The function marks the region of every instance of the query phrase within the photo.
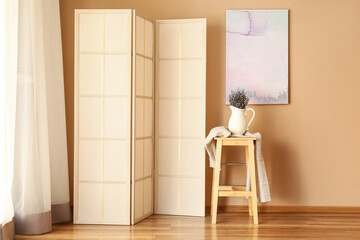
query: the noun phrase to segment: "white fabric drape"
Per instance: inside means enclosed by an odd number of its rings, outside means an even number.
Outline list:
[[[11,196],[11,189],[13,173],[14,144],[15,124],[16,87],[17,81],[17,23],[18,9],[17,1],[9,0],[0,0],[0,228],[0,239],[5,238],[2,230],[3,226],[11,222],[14,216],[13,207]]]
[[[10,40],[15,50],[8,54],[1,54],[5,63],[15,63],[13,69],[6,65],[0,64],[6,71],[1,71],[1,96],[0,123],[1,149],[0,176],[1,196],[6,196],[5,203],[1,202],[0,222],[3,226],[15,216],[15,231],[20,234],[38,234],[51,231],[52,217],[54,222],[70,221],[68,170],[66,136],[64,95],[59,4],[59,0],[1,0],[6,6],[12,3],[18,5],[18,11],[12,13],[11,19],[2,22],[4,26],[4,31],[12,31],[17,34]],[[13,50],[5,45],[9,43],[9,39],[2,37],[6,42],[0,46],[8,51]],[[10,8],[2,8],[8,17]]]
[[[18,77],[17,96],[16,115],[15,138],[15,146],[14,175],[12,193],[15,215],[15,227],[17,232],[24,233],[28,233],[29,228],[24,229],[20,226],[27,225],[26,217],[37,214],[50,212],[51,206],[49,148],[46,91],[43,23],[43,21],[41,5],[42,1],[32,0],[19,0],[18,55]],[[50,231],[51,222],[46,228]]]
[[[44,34],[45,66],[46,87],[47,95],[47,110],[49,137],[49,145],[51,177],[51,202],[52,206],[68,203],[70,198],[69,193],[68,163],[66,131],[65,105],[63,71],[62,51],[61,32],[60,17],[59,0],[43,0],[43,5],[42,9],[43,13]],[[52,213],[53,221],[58,222],[62,220],[53,218],[57,216]]]

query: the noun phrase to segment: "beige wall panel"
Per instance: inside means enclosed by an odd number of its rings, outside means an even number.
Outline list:
[[[101,199],[102,187],[100,183],[81,183],[79,184],[79,188],[78,209],[78,213],[81,218],[82,222],[87,223],[97,222],[101,217]]]
[[[199,206],[203,205],[204,201],[205,201],[204,196],[199,196],[199,192],[200,193],[204,191],[204,186],[202,180],[198,178],[182,178],[180,182],[180,198],[179,205],[180,203],[181,214],[197,216],[204,216],[204,212]]]
[[[131,19],[128,14],[118,14],[115,13],[111,14],[105,14],[105,52],[128,52],[131,47],[131,38],[129,38],[129,34],[131,31]]]
[[[179,70],[180,72],[179,65],[179,61],[175,60],[164,60],[158,62],[159,66],[157,74],[157,78],[159,82],[158,85],[158,95],[157,97],[161,98],[178,97],[179,95]]]
[[[180,119],[181,117],[180,123],[181,121],[180,128],[181,136],[186,137],[198,137],[198,139],[203,139],[204,137],[205,127],[204,120],[205,122],[204,107],[204,101],[202,100],[195,99],[191,100],[181,100],[181,106]]]
[[[157,47],[158,54],[159,53],[158,57],[161,58],[176,58],[180,57],[180,50],[181,28],[181,24],[169,23],[171,24],[161,24],[157,26],[157,33],[159,33],[157,38],[156,41],[161,42],[161,46],[159,50]]]
[[[141,179],[143,177],[144,163],[143,156],[144,158],[144,151],[143,147],[144,145],[143,141],[145,140],[136,140],[135,143],[135,170],[134,168],[135,174],[135,180]]]
[[[79,51],[84,52],[92,51],[93,52],[101,52],[103,49],[103,26],[104,22],[103,19],[103,15],[99,14],[82,14],[78,17],[80,18],[79,25],[79,36],[78,34],[79,40]],[[91,41],[88,40],[91,39]]]
[[[105,82],[104,86],[105,88],[105,94],[112,95],[127,95],[131,83],[129,80],[131,77],[131,60],[130,56],[124,55],[105,55]]]
[[[153,52],[154,36],[153,31],[154,31],[152,23],[146,20],[145,21],[145,56],[152,58],[153,56]]]
[[[93,180],[100,181],[102,177],[101,169],[102,165],[102,160],[101,162],[102,154],[102,142],[100,141],[90,141],[84,140],[79,142],[79,180]]]
[[[174,214],[178,213],[178,205],[179,201],[178,188],[178,181],[176,178],[168,177],[158,177],[157,182],[157,189],[158,193],[157,200],[155,203],[155,213],[162,214],[174,213]]]
[[[104,206],[103,213],[107,223],[111,224],[112,223],[125,222],[129,221],[130,215],[129,216],[128,206],[130,202],[129,198],[124,196],[129,196],[129,190],[125,184],[104,184]]]
[[[135,75],[136,81],[135,80],[136,90],[136,94],[137,96],[141,96],[144,95],[145,82],[144,80],[145,74],[144,69],[145,71],[144,64],[144,58],[141,56],[137,55],[135,58],[135,67],[136,71]]]
[[[129,99],[123,98],[105,98],[104,101],[104,137],[109,138],[127,138],[130,131],[130,103]]]
[[[181,95],[182,97],[199,98],[203,98],[205,93],[203,87],[204,89],[204,84],[202,81],[198,81],[198,79],[203,79],[204,69],[203,70],[204,65],[201,60],[188,60],[186,61],[182,61],[181,64]]]
[[[154,123],[153,118],[153,100],[151,99],[145,99],[144,102],[144,136],[146,137],[150,137],[153,135],[153,131],[154,127],[153,128]]]
[[[136,98],[135,103],[135,136],[136,138],[143,137],[144,135],[144,99],[140,98]]]
[[[128,152],[129,146],[128,141],[120,140],[113,140],[104,142],[104,181],[119,181],[124,182],[128,181],[130,173],[129,171],[129,161],[123,161],[123,159],[127,159],[130,157]]]
[[[156,164],[157,171],[159,175],[177,175],[178,173],[178,156],[179,158],[178,151],[179,144],[178,143],[179,139],[159,138],[158,142],[158,146],[157,165]]]
[[[145,39],[145,26],[144,19],[138,16],[136,16],[135,23],[136,24],[135,27],[136,34],[135,35],[136,53],[138,53],[142,55],[144,55]]]
[[[102,86],[103,66],[102,68],[103,61],[103,57],[100,55],[80,54],[79,65],[79,95],[92,94],[102,94]]]
[[[153,139],[145,139],[144,142],[144,177],[147,177],[152,175],[153,173],[154,160],[153,155],[154,151],[154,147],[153,142],[152,144]]]
[[[135,220],[141,218],[144,214],[143,209],[144,211],[144,194],[143,181],[138,181],[136,182],[135,183],[135,190],[134,194],[135,198],[135,207],[134,205],[135,213]]]
[[[202,162],[200,161],[194,161],[194,159],[199,159],[203,158],[203,146],[202,142],[196,139],[182,139],[181,142],[180,163],[181,161],[180,167],[180,171],[183,175],[195,177],[199,175],[199,171],[203,166]]]
[[[153,95],[153,85],[154,79],[153,74],[154,76],[153,67],[153,61],[149,59],[145,59],[145,78],[144,95],[148,97],[152,97]]]
[[[157,131],[159,132],[159,136],[178,136],[179,131],[178,130],[178,126],[180,121],[179,116],[179,105],[177,101],[175,100],[161,100],[159,102],[158,123],[158,127]]]
[[[82,137],[101,137],[103,134],[102,125],[103,127],[103,122],[102,115],[103,109],[102,100],[97,98],[89,98],[85,97],[80,99],[78,109],[79,107],[79,136]]]
[[[181,57],[185,58],[190,57],[198,57],[200,58],[204,56],[204,47],[207,47],[204,44],[206,36],[206,27],[204,28],[203,22],[195,23],[196,22],[192,23],[183,24],[182,26],[181,53]]]
[[[150,214],[152,213],[153,205],[153,185],[152,178],[148,178],[144,180],[144,213],[145,215]]]

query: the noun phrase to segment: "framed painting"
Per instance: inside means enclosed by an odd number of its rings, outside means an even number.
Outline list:
[[[250,99],[249,104],[288,104],[288,36],[288,10],[226,10],[226,102],[228,105],[228,96],[232,90],[236,90],[240,89],[245,90]]]

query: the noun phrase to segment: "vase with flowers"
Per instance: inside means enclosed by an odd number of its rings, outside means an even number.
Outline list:
[[[229,97],[230,108],[232,112],[229,120],[228,127],[229,130],[232,134],[232,136],[240,136],[244,135],[245,132],[248,131],[249,127],[255,116],[255,112],[254,109],[250,108],[246,108],[247,104],[248,104],[250,99],[246,94],[245,90],[244,90],[239,89],[235,91],[231,91],[231,93]],[[246,124],[245,117],[246,113],[248,110],[252,111],[253,115],[251,119],[247,125]]]

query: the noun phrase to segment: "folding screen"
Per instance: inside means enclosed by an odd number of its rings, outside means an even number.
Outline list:
[[[131,10],[77,10],[75,14],[75,100],[74,167],[74,223],[125,224],[130,224],[130,155],[131,121],[131,25]]]
[[[133,224],[153,214],[153,168],[154,164],[153,151],[154,146],[153,119],[153,98],[154,94],[153,81],[153,24],[150,22],[138,16],[134,18],[135,33],[134,41],[135,51],[134,65],[135,81],[133,81],[133,137],[133,157],[132,192],[132,224]]]
[[[206,19],[187,19],[185,20],[162,20],[156,22],[156,94],[156,168],[156,180],[155,213],[166,214],[204,216],[205,210],[205,178],[204,174],[205,168],[205,153],[203,149],[205,134],[205,114],[206,70]]]
[[[154,31],[152,23],[136,15],[134,10],[75,10],[75,86],[74,99],[75,103],[74,146],[74,223],[85,224],[133,224],[153,214],[155,208],[157,213],[204,216],[204,158],[203,142],[205,135],[205,78],[206,46],[206,19],[157,21],[157,97],[156,138],[154,138],[154,47]],[[155,148],[157,159],[157,167],[154,163]]]

